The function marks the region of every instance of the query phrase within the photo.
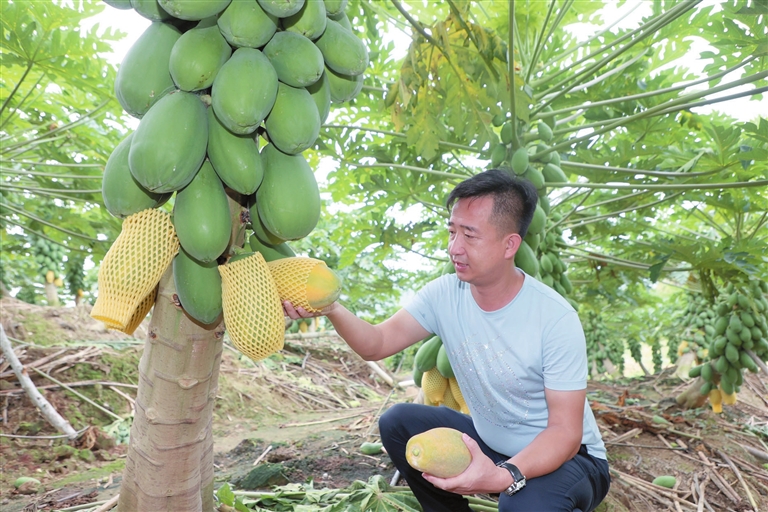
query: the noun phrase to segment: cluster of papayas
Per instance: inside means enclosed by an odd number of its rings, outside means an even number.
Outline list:
[[[565,245],[562,239],[562,230],[558,224],[562,217],[551,210],[547,190],[547,183],[565,183],[569,180],[560,167],[560,155],[556,152],[547,152],[551,148],[547,144],[553,140],[554,116],[547,117],[533,125],[525,125],[524,130],[534,139],[525,147],[514,147],[514,124],[501,115],[494,116],[493,124],[500,128],[500,142],[493,146],[490,155],[490,167],[503,169],[512,174],[530,181],[538,191],[539,201],[527,233],[515,257],[515,264],[529,275],[553,288],[564,297],[572,292],[572,285],[566,274],[567,266],[560,256],[559,247]],[[576,302],[570,301],[575,308]]]
[[[469,414],[469,410],[463,396],[450,363],[447,352],[441,339],[435,335],[420,344],[414,358],[414,366],[413,375],[415,384],[423,390],[425,404],[435,406],[444,405],[465,414]]]
[[[712,409],[716,412],[722,412],[722,404],[730,405],[736,402],[738,393],[743,383],[743,369],[756,373],[759,369],[755,357],[763,361],[768,360],[768,301],[765,296],[768,292],[768,282],[756,279],[735,283],[730,281],[718,297],[715,310],[717,316],[712,326],[711,342],[708,347],[708,361],[689,370],[690,377],[701,377],[704,382],[700,389],[701,395],[708,395]]]
[[[60,274],[65,252],[63,247],[55,243],[49,241],[41,237],[37,237],[31,245],[32,253],[34,259],[38,266],[40,274],[48,284],[53,284],[58,287],[63,286],[63,281]]]
[[[707,299],[701,294],[688,293],[687,298],[688,303],[683,314],[678,323],[681,331],[681,336],[671,339],[669,345],[669,354],[671,362],[674,363],[678,357],[685,353],[692,352],[695,356],[697,365],[706,359],[709,347],[715,336],[715,323],[717,319],[717,314]]]
[[[622,371],[624,366],[624,342],[622,337],[610,332],[601,314],[592,310],[581,312],[580,314],[585,336],[588,359],[589,373],[594,376],[606,372],[605,361],[609,361]]]
[[[350,101],[361,91],[369,56],[364,42],[356,36],[345,13],[347,0],[105,0],[119,9],[132,9],[153,22],[127,53],[116,76],[115,95],[126,112],[140,119],[138,127],[117,146],[106,163],[102,189],[105,206],[113,215],[124,218],[150,208],[160,207],[173,196],[173,222],[181,248],[174,262],[174,276],[181,305],[197,322],[213,323],[222,312],[221,279],[217,266],[231,254],[232,219],[227,195],[239,196],[250,210],[252,235],[247,246],[268,261],[295,255],[285,242],[306,237],[319,221],[321,201],[315,176],[302,152],[314,145],[332,104]],[[307,290],[315,302],[338,297],[338,279],[331,270],[337,286],[324,295],[323,284]]]

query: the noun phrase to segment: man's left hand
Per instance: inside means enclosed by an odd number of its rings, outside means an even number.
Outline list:
[[[463,495],[468,495],[482,493],[500,493],[512,483],[512,478],[508,471],[495,465],[489,457],[485,455],[475,440],[465,433],[462,437],[465,444],[469,450],[472,457],[471,463],[462,474],[449,478],[440,478],[423,472],[423,477],[436,487],[455,493]]]

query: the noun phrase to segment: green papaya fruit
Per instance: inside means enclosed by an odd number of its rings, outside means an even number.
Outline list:
[[[193,180],[184,188],[177,193],[174,206],[173,220],[179,242],[190,256],[202,262],[213,262],[226,250],[231,235],[232,225],[227,196],[221,181],[216,174],[210,162],[206,160]]]
[[[295,255],[294,251],[284,242],[276,245],[267,244],[263,242],[254,234],[249,238],[249,247],[255,252],[260,252],[267,262],[288,257],[294,257]]]
[[[169,66],[170,74],[176,86],[185,91],[196,91],[205,89],[211,86],[217,73],[221,67],[231,56],[231,48],[220,32],[216,24],[204,19],[197,27],[186,32],[177,40],[173,47],[170,55]]]
[[[176,290],[182,307],[186,313],[200,323],[208,325],[214,323],[222,313],[222,292],[221,278],[216,261],[202,262],[195,259],[186,252],[182,246],[173,261],[173,273]]]
[[[175,86],[169,72],[169,62],[172,48],[181,36],[181,32],[170,24],[159,22],[154,22],[146,29],[125,55],[116,75],[114,88],[117,99],[124,110],[132,116],[140,118],[146,114],[150,107],[171,91],[175,90]]]
[[[163,9],[174,17],[185,20],[200,20],[214,16],[223,11],[229,5],[232,0],[158,0],[158,2]]]
[[[710,363],[704,363],[701,367],[700,373],[702,378],[705,382],[713,382],[713,369]]]
[[[288,155],[280,151],[270,143],[261,152],[265,172],[264,179],[256,194],[256,199],[259,217],[268,231],[285,240],[294,240],[304,237],[314,229],[319,219],[321,202],[318,186],[313,173],[303,155]]]
[[[492,121],[492,125],[495,127],[499,127],[503,125],[503,124],[506,120],[506,114],[502,112],[493,116]]]
[[[293,15],[285,18],[281,20],[281,24],[284,30],[300,34],[309,39],[314,40],[320,37],[326,28],[327,16],[325,5],[322,0],[306,0],[300,11]]]
[[[453,378],[455,375],[448,358],[446,350],[444,344],[441,343],[437,356],[436,361],[436,366],[439,372],[443,377],[448,378]]]
[[[376,455],[381,453],[383,445],[382,443],[365,442],[360,445],[360,452],[366,455]],[[306,1],[312,1],[308,0]]]
[[[527,170],[529,163],[529,156],[527,150],[524,148],[518,148],[513,154],[511,160],[511,165],[512,169],[516,175],[522,175]]]
[[[702,369],[702,365],[697,365],[699,366],[694,366],[690,368],[688,374],[690,378],[695,378],[700,376],[701,374]]]
[[[168,20],[173,17],[159,5],[158,0],[130,0],[131,5],[136,12],[141,16],[152,21],[157,21]]]
[[[361,90],[363,85],[363,79],[362,75],[352,76],[336,73],[327,66],[325,73],[328,79],[331,98],[332,103],[343,103],[354,99]]]
[[[300,34],[287,31],[283,31],[275,34],[268,44],[263,48],[263,53],[269,60],[276,72],[279,81],[293,87],[306,87],[319,80],[324,70],[324,62],[322,53],[310,39]]]
[[[724,316],[720,316],[715,323],[714,329],[716,334],[720,335],[724,334],[728,325],[728,318]]]
[[[559,167],[560,167],[561,159],[560,154],[557,152],[552,152],[551,155],[549,164],[550,163]]]
[[[506,121],[502,126],[500,132],[500,139],[503,145],[510,144],[512,141],[514,133],[514,124],[510,121]]]
[[[285,243],[285,239],[275,235],[268,231],[260,217],[257,203],[255,195],[251,196],[252,201],[249,207],[249,209],[254,236],[263,243],[268,245],[275,246]]]
[[[747,352],[743,351],[740,354],[740,362],[743,368],[748,369],[751,373],[756,373],[760,370],[757,365],[750,355]]]
[[[540,240],[541,238],[539,234],[534,234],[529,230],[524,239],[528,244],[532,250],[536,251],[539,246]]]
[[[548,115],[544,117],[543,116],[542,121],[548,125],[550,129],[554,130],[556,125],[556,117],[553,115]],[[545,107],[544,112],[548,113],[552,113],[553,109],[551,105],[547,105],[547,107]]]
[[[543,231],[546,224],[547,216],[543,209],[537,204],[533,216],[528,228],[528,232],[535,234],[539,234]]]
[[[491,149],[490,162],[491,168],[496,168],[501,165],[506,157],[507,151],[507,147],[503,144],[499,143],[494,145],[492,151]]]
[[[214,169],[225,185],[243,195],[249,195],[254,193],[262,181],[264,173],[257,140],[251,135],[238,135],[231,132],[218,120],[212,108],[208,108],[208,157]]]
[[[413,372],[413,379],[416,386],[420,388],[422,387],[423,372],[414,367]]]
[[[348,0],[323,0],[327,14],[330,16],[336,15],[343,12],[346,8]]]
[[[426,372],[436,367],[438,354],[439,350],[442,345],[442,340],[436,336],[433,337],[424,342],[419,347],[414,357],[414,362],[415,368],[422,372]]]
[[[299,12],[305,3],[305,0],[257,0],[258,2],[265,12],[269,13],[279,18],[285,18],[293,15]]]
[[[515,265],[529,275],[534,276],[539,273],[539,264],[534,252],[528,244],[523,240],[515,256]]]
[[[310,94],[317,107],[321,125],[326,121],[330,111],[331,101],[331,93],[330,84],[327,71],[324,71],[320,79],[306,88]]]
[[[348,17],[343,11],[339,13],[334,15],[328,15],[328,18],[338,23],[345,29],[350,32],[353,32],[353,29]]]
[[[548,286],[552,288],[554,287],[554,279],[553,275],[549,274],[545,274],[544,276],[543,274],[541,281]]]
[[[541,162],[545,164],[551,162],[553,152],[549,151],[550,147],[545,144],[541,143],[536,145],[529,148],[529,154],[532,161],[537,161]],[[538,154],[541,155],[535,158],[533,157]]]
[[[553,137],[553,133],[551,128],[547,124],[543,122],[539,122],[537,125],[537,131],[539,138],[545,142],[550,142]]]
[[[700,395],[704,396],[708,394],[715,386],[711,383],[710,382],[706,382],[700,387],[699,391]]]
[[[729,326],[734,332],[739,333],[743,329],[743,325],[737,313],[733,313],[730,317]]]
[[[272,109],[277,95],[278,83],[277,74],[268,59],[259,50],[244,47],[236,50],[231,57],[220,69],[213,83],[211,95],[211,104],[218,119],[233,133],[242,134],[252,133],[266,117]]]
[[[537,190],[543,188],[545,185],[545,181],[544,177],[541,172],[541,171],[530,165],[522,176],[530,181],[534,186]]]
[[[106,163],[102,183],[102,195],[105,206],[110,213],[116,217],[123,218],[143,210],[160,206],[170,198],[171,194],[159,194],[148,191],[137,182],[130,172],[128,164],[128,155],[134,134],[132,132],[116,146]]]
[[[314,42],[322,53],[326,66],[340,74],[351,76],[361,75],[367,67],[369,62],[367,49],[362,41],[353,33],[341,26],[338,22],[328,19],[325,31],[321,37]]]
[[[320,121],[318,109],[309,92],[303,88],[295,88],[280,82],[278,88],[278,93],[273,108],[266,120],[265,125],[270,142],[278,149],[283,152],[292,155],[300,153],[312,146],[318,137],[320,130]]]
[[[567,275],[565,274],[561,274],[560,277],[560,283],[563,288],[567,294],[573,293],[572,292],[573,288],[571,283]]]
[[[542,170],[542,173],[546,183],[567,183],[568,179],[563,171],[557,166],[552,163],[547,163]]]
[[[545,253],[540,259],[539,262],[541,272],[547,274],[551,274],[554,269],[550,260]]]
[[[128,10],[133,8],[130,0],[104,0],[105,3],[115,8],[122,10]]]
[[[739,332],[739,336],[743,343],[749,342],[752,338],[752,334],[751,329],[745,327]]]
[[[747,311],[742,311],[739,316],[742,323],[744,327],[751,328],[755,325],[755,322],[753,316]]]
[[[544,211],[547,216],[549,216],[551,212],[551,208],[550,203],[548,196],[544,195],[539,195],[539,201],[538,203]]]
[[[733,382],[725,379],[722,379],[720,383],[720,388],[724,393],[729,395],[734,393],[734,391]]]
[[[727,343],[725,349],[724,353],[728,361],[733,364],[739,360],[739,352],[737,347],[731,343]]]
[[[238,0],[232,2],[218,17],[217,24],[221,33],[230,44],[237,48],[244,47],[259,48],[267,44],[277,30],[279,22],[277,18],[263,10],[256,0]]]
[[[177,91],[160,99],[141,120],[135,132],[129,153],[129,165],[131,173],[144,188],[157,193],[165,193],[179,190],[188,184],[196,174],[205,157],[208,135],[206,107],[199,97],[192,93]]]

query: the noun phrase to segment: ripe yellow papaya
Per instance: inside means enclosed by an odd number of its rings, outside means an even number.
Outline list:
[[[462,438],[462,433],[455,429],[444,427],[438,427],[413,436],[408,441],[406,447],[406,459],[411,466],[420,471],[442,478],[448,478],[456,476],[464,472],[471,462],[472,457]]]
[[[336,301],[340,295],[342,287],[342,282],[339,276],[322,261],[317,259],[302,257],[287,257],[268,262],[267,265],[277,286],[278,294],[281,301],[290,301],[295,307],[302,307],[309,312],[317,312]]]

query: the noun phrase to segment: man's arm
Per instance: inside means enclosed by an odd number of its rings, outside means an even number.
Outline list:
[[[324,314],[330,320],[337,332],[352,349],[364,359],[374,361],[383,359],[400,351],[424,338],[431,333],[422,327],[410,313],[402,309],[380,324],[373,325],[359,318],[340,304],[335,303],[323,310],[320,314]],[[302,308],[295,309],[289,302],[284,302],[283,306],[287,315],[294,319],[318,316],[307,312]]]
[[[556,391],[545,388],[545,395],[549,412],[547,427],[533,439],[531,443],[509,460],[528,480],[553,472],[577,453],[581,444],[583,428],[583,416],[586,394],[586,390],[570,391]],[[497,467],[482,451],[474,440],[466,436],[465,441],[473,457],[472,462],[465,472],[456,477],[443,479],[428,475],[424,477],[439,488],[460,494],[491,493],[503,492],[512,482],[512,477],[506,469]]]

